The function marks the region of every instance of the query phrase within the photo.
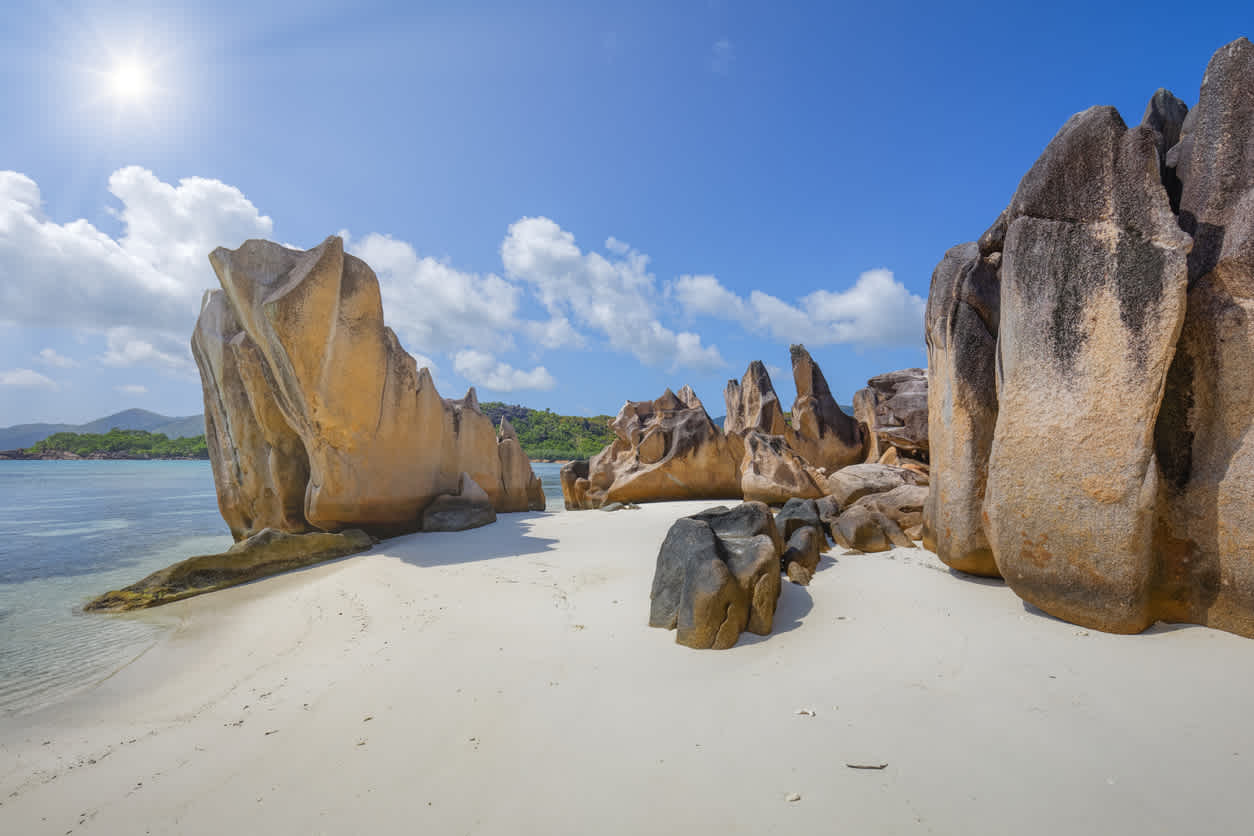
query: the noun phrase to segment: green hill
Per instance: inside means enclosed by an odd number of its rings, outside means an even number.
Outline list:
[[[208,459],[208,454],[204,436],[170,439],[166,435],[139,430],[124,430],[115,428],[103,434],[89,433],[58,432],[34,444],[27,452],[35,456],[51,453],[72,453],[81,457],[96,455],[121,458],[187,458]]]
[[[525,453],[533,459],[586,459],[596,454],[613,440],[613,434],[607,425],[612,416],[602,415],[589,417],[556,415],[549,410],[537,410],[517,405],[510,405],[499,402],[482,402],[479,407],[498,426],[502,417],[506,417],[514,428]]]
[[[27,448],[56,433],[103,434],[115,428],[126,430],[138,430],[163,434],[169,438],[192,437],[203,435],[205,431],[203,415],[172,417],[141,409],[128,409],[81,425],[37,423],[0,428],[0,450],[20,449]]]

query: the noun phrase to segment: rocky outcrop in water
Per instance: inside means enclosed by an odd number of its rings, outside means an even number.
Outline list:
[[[234,545],[225,553],[192,557],[156,572],[134,584],[102,595],[85,605],[85,611],[124,611],[152,607],[240,584],[332,559],[367,551],[373,546],[372,537],[359,530],[347,530],[339,533],[317,532],[295,534],[268,528]]]
[[[543,494],[512,431],[503,426],[501,436],[480,410],[473,389],[462,400],[442,400],[427,370],[419,368],[384,322],[378,283],[368,264],[344,252],[341,239],[333,236],[311,251],[291,250],[268,241],[250,240],[236,250],[218,249],[209,257],[223,289],[208,292],[191,342],[205,392],[207,440],[221,511],[235,537],[240,540],[267,527],[292,532],[359,527],[380,535],[418,530],[424,509],[439,495],[455,493],[464,472],[487,494],[496,512],[543,508]]]
[[[954,568],[1002,576],[1019,596],[1053,615],[1096,629],[1136,633],[1158,620],[1202,623],[1254,637],[1254,400],[1248,395],[1254,375],[1254,109],[1254,45],[1242,38],[1216,52],[1209,65],[1193,111],[1165,90],[1154,93],[1141,124],[1129,128],[1112,108],[1090,108],[1067,122],[1023,180],[1006,210],[978,242],[952,249],[934,274],[927,316],[930,379],[931,492],[926,509],[926,541]]]

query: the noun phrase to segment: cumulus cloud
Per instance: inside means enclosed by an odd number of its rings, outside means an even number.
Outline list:
[[[106,333],[106,352],[100,359],[104,365],[116,367],[147,366],[189,375],[194,369],[194,363],[183,347],[186,340],[164,333],[143,334],[137,329],[129,327],[110,328]]]
[[[871,346],[921,345],[925,301],[896,280],[890,270],[877,269],[862,273],[852,287],[838,292],[820,290],[802,297],[795,305],[760,291],[752,291],[747,301],[726,288],[714,276],[682,276],[673,283],[670,291],[688,314],[707,316],[738,322],[751,330],[766,333],[776,340],[814,345],[845,344]]]
[[[521,289],[494,274],[480,275],[457,270],[444,261],[427,256],[419,256],[411,244],[388,236],[373,233],[356,242],[346,233],[341,233],[349,250],[370,265],[379,279],[385,315],[388,322],[408,343],[426,351],[448,351],[467,346],[502,349],[511,347]]]
[[[554,319],[570,316],[579,324],[602,333],[614,350],[632,354],[647,365],[712,370],[726,365],[716,346],[703,346],[699,335],[688,332],[676,333],[659,322],[654,309],[657,292],[653,275],[648,270],[648,257],[612,237],[606,243],[610,258],[595,252],[583,252],[575,243],[574,236],[546,217],[528,217],[511,224],[500,251],[507,276],[528,283]]]
[[[0,320],[25,325],[73,328],[93,334],[122,328],[149,345],[178,342],[177,354],[189,359],[186,343],[204,289],[216,283],[206,255],[218,245],[237,245],[247,238],[271,236],[272,221],[259,213],[238,189],[215,180],[193,177],[169,185],[144,168],[132,166],[117,170],[109,177],[109,190],[121,206],[112,210],[124,229],[116,240],[83,219],[58,224],[44,214],[39,186],[27,176],[11,171],[0,171]],[[150,355],[165,365],[165,350]],[[125,356],[110,347],[115,360]]]
[[[79,364],[72,359],[59,354],[55,349],[49,347],[41,350],[39,354],[39,358],[41,362],[49,366],[59,368],[69,368],[77,366]]]
[[[146,394],[148,390],[144,385],[138,384],[125,384],[115,387],[116,391],[126,394],[137,395],[142,395]]]
[[[551,390],[556,384],[556,380],[544,366],[538,366],[530,371],[521,370],[499,361],[492,355],[471,349],[456,352],[454,359],[454,369],[474,385],[496,391],[509,392],[519,390]]]
[[[0,371],[0,386],[35,387],[55,389],[57,385],[52,379],[34,370],[23,368]]]

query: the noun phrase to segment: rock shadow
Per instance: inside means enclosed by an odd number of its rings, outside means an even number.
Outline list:
[[[375,546],[369,554],[385,554],[417,567],[437,567],[545,553],[556,549],[559,541],[554,538],[532,536],[530,532],[535,521],[547,512],[519,512],[499,515],[496,522],[478,528],[454,532],[418,532],[385,540]]]

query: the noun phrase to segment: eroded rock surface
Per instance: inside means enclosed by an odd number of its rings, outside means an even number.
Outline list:
[[[881,374],[869,379],[867,387],[855,393],[853,403],[856,420],[868,429],[864,461],[869,463],[879,461],[889,453],[913,458],[923,463],[929,461],[928,402],[928,377],[925,369],[913,368]]]
[[[735,498],[781,504],[794,497],[818,498],[826,494],[825,483],[831,471],[862,460],[866,441],[860,425],[839,408],[819,367],[802,345],[793,345],[791,355],[798,396],[792,412],[792,424],[784,413],[765,366],[759,361],[752,362],[740,381],[729,381],[725,390],[726,416],[722,430],[714,424],[694,392],[687,385],[676,395],[669,390],[657,401],[628,401],[611,424],[617,438],[588,463],[573,463],[562,468],[563,493],[567,509],[595,508],[611,502]]]
[[[332,559],[366,551],[372,547],[372,538],[361,530],[348,530],[338,533],[316,532],[297,534],[267,528],[245,540],[236,543],[225,553],[192,557],[158,571],[123,589],[109,592],[88,603],[83,609],[90,611],[122,611],[152,607],[266,577]]]
[[[543,495],[515,439],[499,438],[490,420],[480,412],[473,390],[464,399],[444,401],[436,391],[427,369],[420,369],[385,324],[377,279],[366,263],[344,252],[341,240],[334,235],[310,251],[291,250],[268,241],[250,240],[236,250],[216,249],[209,257],[223,289],[208,293],[192,341],[204,388],[208,442],[221,511],[237,540],[270,526],[288,531],[360,527],[381,535],[417,530],[423,510],[439,495],[454,492],[463,471],[485,490],[495,510],[524,510],[538,504]]]
[[[1112,108],[1092,108],[1070,119],[1022,181],[1010,205],[975,245],[952,249],[934,275],[927,316],[930,376],[931,491],[926,510],[925,540],[953,567],[990,574],[998,570],[1017,593],[1048,613],[1085,626],[1116,632],[1137,632],[1158,620],[1201,623],[1254,637],[1254,396],[1254,122],[1254,46],[1244,37],[1216,51],[1207,68],[1197,105],[1191,110],[1165,89],[1153,94],[1141,124],[1129,129]],[[983,520],[972,512],[982,492]]]
[[[772,517],[766,507],[751,503],[736,509],[713,508],[692,517],[681,518],[672,525],[659,551],[651,593],[650,626],[676,630],[676,642],[697,649],[725,649],[734,645],[744,629],[763,635],[770,633],[780,590],[780,546]]]

